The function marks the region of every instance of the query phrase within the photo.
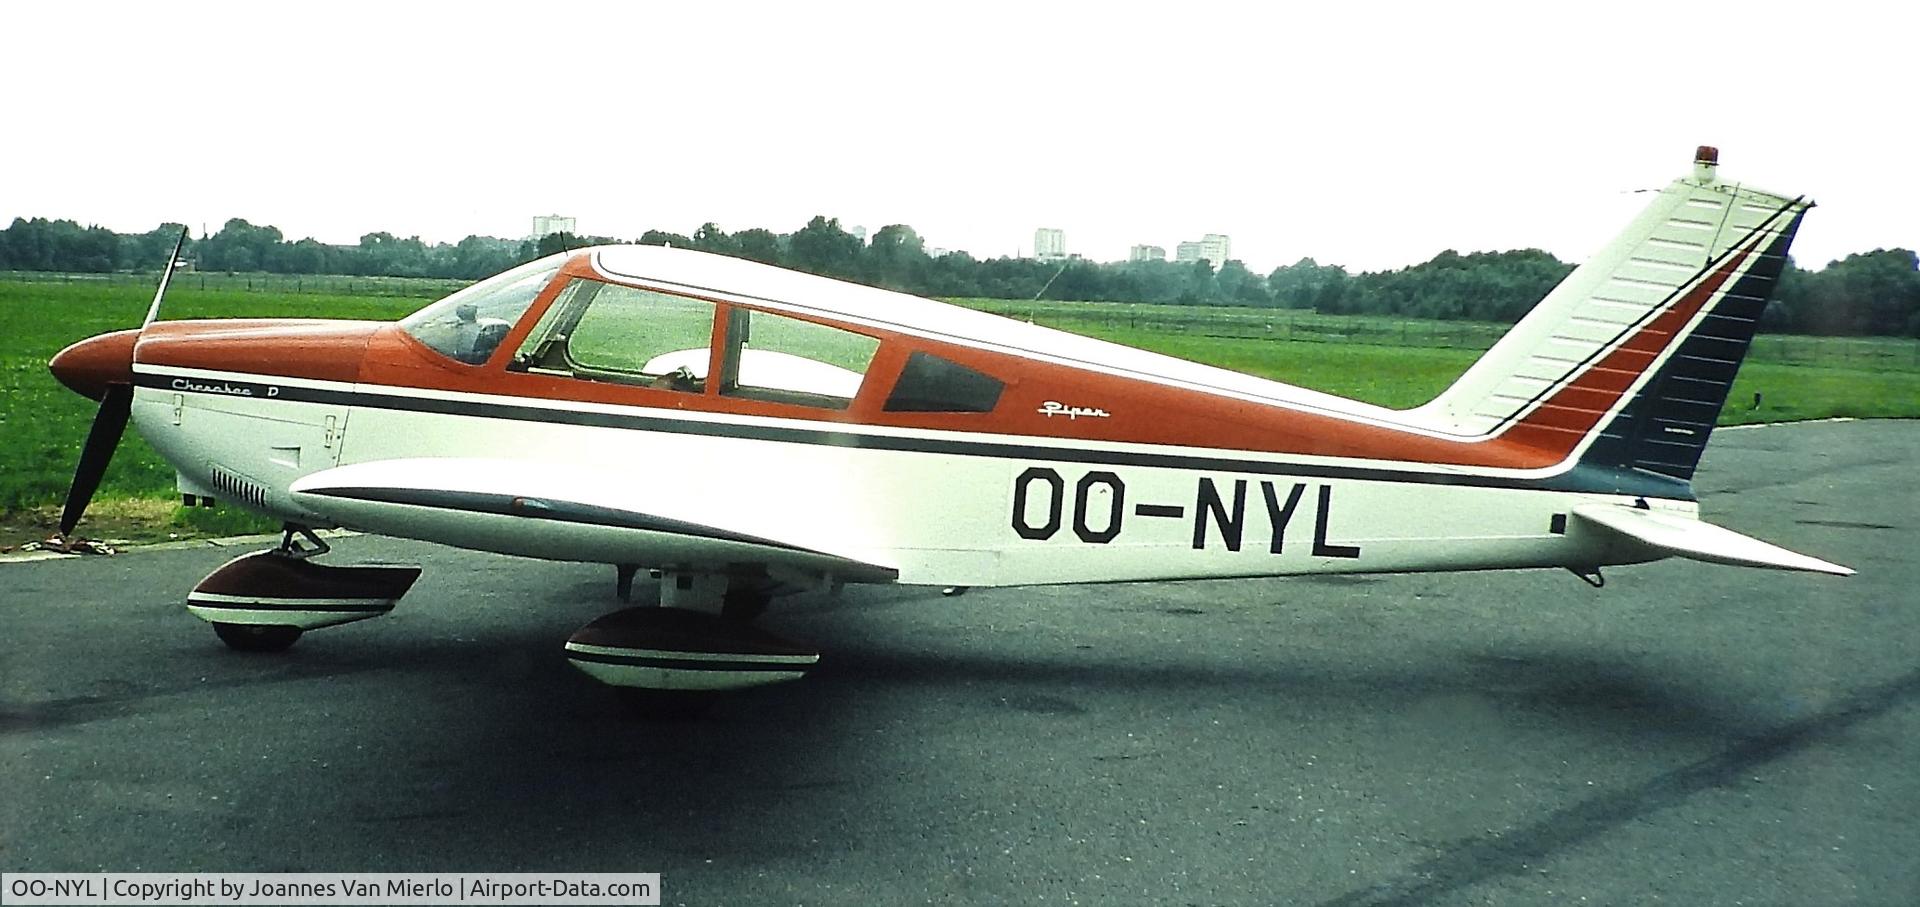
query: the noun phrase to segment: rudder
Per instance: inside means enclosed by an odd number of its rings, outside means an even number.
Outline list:
[[[1581,462],[1608,467],[1638,469],[1690,481],[1726,402],[1741,363],[1748,352],[1758,324],[1786,264],[1787,251],[1805,210],[1803,206],[1757,255],[1758,259],[1681,342],[1653,375],[1604,426],[1582,456]]]

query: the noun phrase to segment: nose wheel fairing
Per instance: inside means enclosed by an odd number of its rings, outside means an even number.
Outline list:
[[[287,627],[301,631],[346,623],[387,614],[422,573],[418,566],[377,565],[369,566],[336,566],[319,564],[281,549],[269,549],[234,558],[201,581],[188,595],[187,611],[217,627]],[[230,630],[220,633],[231,645]]]

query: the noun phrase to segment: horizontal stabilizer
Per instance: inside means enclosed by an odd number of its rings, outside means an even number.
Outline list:
[[[1575,517],[1595,526],[1672,555],[1701,561],[1732,565],[1814,572],[1845,576],[1855,574],[1852,569],[1791,551],[1696,519],[1614,504],[1593,504],[1576,505],[1572,512]]]

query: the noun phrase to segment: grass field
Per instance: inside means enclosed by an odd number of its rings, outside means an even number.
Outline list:
[[[1128,329],[1087,329],[1081,333],[1396,408],[1414,407],[1434,397],[1476,359],[1481,351],[1443,348],[1402,348],[1357,344],[1295,343],[1172,335]],[[1920,418],[1920,372],[1878,371],[1756,362],[1744,364],[1718,424],[1729,425],[1839,417]],[[1754,393],[1762,394],[1761,406],[1752,406]]]
[[[1397,408],[1418,405],[1438,393],[1504,330],[1502,326],[1341,317],[1241,309],[966,300],[962,304]],[[16,280],[0,274],[0,509],[16,532],[45,520],[64,495],[95,404],[60,388],[44,367],[48,359],[65,345],[95,334],[137,326],[152,296],[150,282],[127,280]],[[1920,343],[1900,340],[1762,337],[1737,383],[1721,424],[1831,417],[1920,417]],[[204,290],[188,275],[170,290],[163,317],[320,317],[388,320],[407,313],[450,289],[447,281],[312,277],[264,291],[220,274]],[[100,499],[166,499],[173,491],[173,471],[130,430],[103,482]],[[267,524],[199,511],[174,515],[190,528],[217,530],[258,528]],[[338,291],[350,281],[358,282],[352,295]]]
[[[1137,336],[1180,335],[1249,340],[1349,344],[1484,351],[1508,330],[1509,325],[1483,322],[1424,320],[1375,316],[1323,315],[1310,311],[1237,307],[1206,307],[1148,304],[960,299],[952,301],[969,307],[1079,333],[1101,336],[1123,329],[1140,332]],[[1756,338],[1748,362],[1871,370],[1920,371],[1920,339],[1876,337],[1824,337],[1762,334]]]
[[[63,500],[81,444],[94,415],[95,404],[64,389],[48,373],[45,363],[65,345],[97,334],[138,326],[153,296],[151,285],[0,281],[0,516],[5,516],[0,544],[13,544],[41,534],[51,526],[51,509]],[[232,289],[200,291],[179,285],[169,292],[164,317],[319,317],[393,319],[421,306],[422,298],[312,294],[273,296]],[[114,513],[113,498],[170,498],[174,485],[174,472],[135,431],[128,430],[105,477],[95,505],[104,514]],[[191,531],[253,531],[272,526],[234,510],[177,512],[170,522]],[[165,534],[169,526],[146,519],[115,520],[121,530],[148,537]]]

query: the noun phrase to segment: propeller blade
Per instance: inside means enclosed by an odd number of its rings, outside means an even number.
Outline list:
[[[83,448],[63,509],[59,525],[59,534],[63,539],[74,531],[102,480],[130,417],[133,389],[129,383],[106,383],[103,396]],[[189,231],[184,225],[168,258],[153,300],[142,324],[142,330],[156,320],[161,303]],[[77,344],[56,358],[55,371],[57,377],[62,373],[56,362],[83,345]],[[86,371],[80,363],[69,361],[68,370]],[[73,381],[66,381],[70,386],[81,387]]]
[[[105,473],[129,418],[134,389],[126,383],[109,386],[98,410],[87,438],[66,500],[59,527],[61,536],[65,537],[74,530]]]
[[[178,261],[180,252],[188,235],[188,228],[184,226],[169,257],[154,298],[143,322],[142,329],[153,322],[156,318],[164,295],[173,272]]]

